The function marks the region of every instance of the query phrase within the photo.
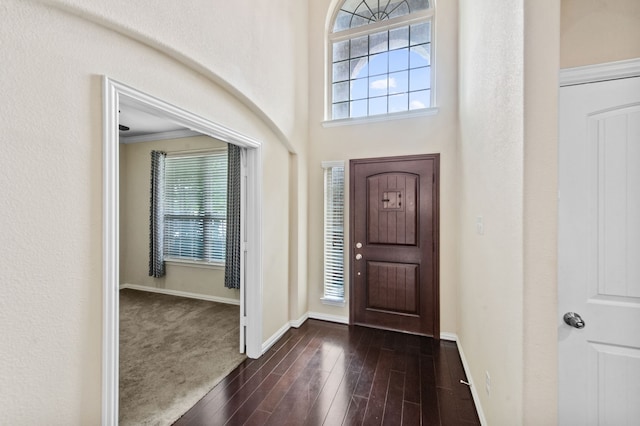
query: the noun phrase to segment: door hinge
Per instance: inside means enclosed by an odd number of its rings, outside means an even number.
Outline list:
[[[244,316],[240,318],[240,324],[242,327],[246,327],[247,325],[247,318],[248,317]]]

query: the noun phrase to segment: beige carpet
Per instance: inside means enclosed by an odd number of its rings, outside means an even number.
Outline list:
[[[119,425],[170,425],[189,409],[222,379],[244,360],[245,356],[239,353],[239,310],[238,306],[131,290],[120,290],[120,376]]]

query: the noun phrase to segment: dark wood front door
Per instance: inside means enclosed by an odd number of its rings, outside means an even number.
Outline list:
[[[438,256],[438,204],[439,154],[373,159],[351,160],[350,165],[351,282],[350,293],[350,322],[355,324],[439,337]]]

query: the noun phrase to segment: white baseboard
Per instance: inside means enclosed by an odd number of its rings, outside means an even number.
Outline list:
[[[457,342],[458,340],[456,333],[442,332],[440,334],[440,338],[441,340],[452,341]]]
[[[309,318],[309,314],[307,311],[302,317],[297,320],[292,320],[289,322],[290,326],[294,328],[298,328],[302,326],[302,324]]]
[[[262,344],[262,354],[263,354],[271,348],[291,327],[291,323],[286,323],[268,339]]]
[[[344,324],[348,324],[349,322],[347,317],[338,316],[312,312],[308,312],[296,320],[291,320],[284,325],[262,344],[262,352],[263,354],[273,346],[291,327],[298,328],[308,319],[315,319]]]
[[[215,302],[236,305],[240,304],[239,300],[235,299],[213,296],[194,293],[175,290],[165,289],[132,284],[121,284],[119,288],[120,290],[125,289],[130,289],[139,291],[143,291],[168,295]]]
[[[314,312],[308,312],[308,318],[337,323],[344,324],[349,324],[349,320],[348,317],[332,315],[322,313]]]
[[[462,363],[467,380],[470,385],[470,388],[479,419],[482,426],[486,426],[488,424],[482,408],[479,396],[477,392],[477,387],[476,387],[464,353],[462,345],[458,337],[455,333],[441,332],[441,339],[456,342]]]

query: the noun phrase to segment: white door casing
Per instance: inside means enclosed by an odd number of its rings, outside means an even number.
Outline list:
[[[640,77],[560,87],[559,164],[558,296],[559,425],[637,425],[640,418]],[[563,316],[567,312],[578,312],[586,324],[583,329],[576,329],[564,323]]]
[[[262,182],[262,146],[260,142],[133,88],[104,76],[103,81],[103,315],[102,380],[102,425],[118,425],[118,333],[119,317],[118,313],[119,275],[119,153],[118,128],[118,106],[122,100],[142,110],[152,109],[154,114],[172,121],[202,134],[243,147],[242,188],[243,193],[241,209],[244,213],[242,217],[241,236],[243,247],[241,265],[241,286],[240,351],[246,350],[246,354],[251,358],[258,358],[262,353]]]

